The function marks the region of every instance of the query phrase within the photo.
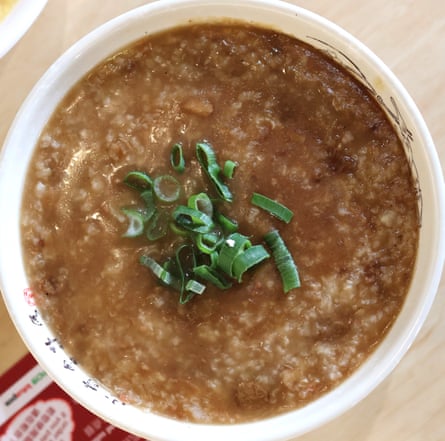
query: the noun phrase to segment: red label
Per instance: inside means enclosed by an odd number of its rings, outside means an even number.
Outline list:
[[[91,413],[69,397],[57,386],[37,364],[32,355],[28,354],[0,378],[0,441],[143,441],[143,439],[116,428]],[[28,297],[32,299],[32,295]]]

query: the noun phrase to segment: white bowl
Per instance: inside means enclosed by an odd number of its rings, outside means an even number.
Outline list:
[[[168,0],[149,4],[129,12],[109,22],[83,38],[56,61],[31,92],[12,125],[2,153],[0,168],[0,212],[3,218],[0,233],[0,260],[1,288],[10,314],[29,349],[54,380],[76,400],[107,421],[134,434],[154,440],[227,441],[257,441],[284,440],[303,434],[337,416],[361,400],[389,374],[410,346],[424,321],[434,299],[443,267],[445,246],[444,187],[440,163],[428,130],[418,110],[406,91],[386,66],[368,49],[345,31],[321,17],[292,5],[272,0]],[[421,224],[417,263],[410,291],[399,317],[382,343],[363,365],[347,380],[331,392],[303,408],[275,417],[252,423],[228,425],[206,425],[181,422],[150,413],[129,405],[123,405],[78,366],[73,364],[54,338],[52,332],[41,320],[32,299],[26,295],[28,283],[23,266],[19,225],[21,194],[30,157],[42,129],[63,96],[86,72],[115,51],[147,34],[185,23],[190,19],[206,19],[230,17],[273,27],[298,38],[328,53],[364,83],[385,109],[400,135],[420,192]]]
[[[18,0],[6,17],[0,23],[0,59],[18,42],[32,25],[40,14],[47,2],[47,0]]]

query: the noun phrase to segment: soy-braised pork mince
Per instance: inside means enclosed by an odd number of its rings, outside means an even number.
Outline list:
[[[71,356],[94,377],[123,400],[181,420],[214,423],[244,422],[274,415],[303,406],[336,386],[351,374],[377,346],[396,319],[408,290],[416,257],[419,221],[416,190],[402,144],[385,114],[366,89],[328,57],[297,40],[270,30],[232,23],[191,25],[148,37],[110,57],[87,74],[64,98],[40,137],[29,171],[23,200],[22,235],[29,280],[42,315]],[[144,234],[135,238],[124,237],[129,222],[121,208],[139,204],[139,195],[123,182],[129,171],[138,170],[152,177],[171,174],[180,184],[182,200],[201,191],[213,196],[211,184],[198,162],[194,147],[202,140],[212,145],[220,165],[231,159],[236,165],[233,178],[223,178],[233,195],[233,202],[219,202],[218,210],[238,222],[238,229],[255,244],[264,244],[265,233],[278,230],[299,271],[301,286],[284,293],[281,278],[273,259],[265,259],[224,290],[207,283],[205,292],[182,305],[175,290],[163,284],[138,259],[147,254],[158,262],[165,261],[184,238],[171,228],[165,236],[151,242]],[[250,202],[255,191],[281,203],[293,212],[292,221],[285,223]],[[173,170],[170,157],[173,144],[182,145],[186,169],[181,173]]]

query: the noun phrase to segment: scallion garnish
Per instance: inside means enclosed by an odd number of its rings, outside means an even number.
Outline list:
[[[146,255],[141,256],[140,263],[150,269],[160,282],[179,292],[179,301],[182,305],[204,292],[208,283],[224,290],[229,289],[236,280],[240,284],[245,273],[270,257],[268,250],[261,244],[253,244],[251,238],[238,231],[239,226],[237,221],[221,213],[220,209],[227,209],[225,202],[232,202],[232,194],[222,178],[231,179],[238,164],[230,160],[225,161],[223,169],[218,164],[214,150],[208,142],[197,142],[196,153],[200,165],[216,191],[218,197],[211,197],[205,191],[189,196],[185,205],[179,203],[183,190],[177,179],[168,174],[158,176],[153,179],[146,173],[139,171],[128,172],[123,181],[126,185],[138,191],[142,206],[121,209],[129,221],[124,237],[135,237],[144,234],[151,241],[161,239],[169,233],[179,245],[176,246],[174,255],[161,263]],[[278,231],[272,230],[263,239],[270,250],[281,276],[285,293],[301,285],[297,269],[292,257]],[[259,193],[254,193],[250,202],[286,222],[290,222],[293,214],[287,207]],[[184,170],[184,158],[181,144],[175,144],[171,149],[170,161],[172,168],[181,174]]]
[[[188,237],[189,233],[187,230],[176,224],[176,222],[172,221],[168,223],[170,224],[169,225],[170,229],[175,235],[184,237],[184,238]]]
[[[224,165],[223,170],[222,172],[225,177],[229,179],[232,179],[234,174],[235,169],[238,165],[239,164],[231,160],[227,160]]]
[[[276,230],[272,230],[264,236],[265,241],[270,248],[272,252],[273,257],[282,280],[284,292],[286,293],[295,288],[299,288],[301,285],[297,268],[291,254],[285,244],[278,231]]]
[[[221,272],[214,268],[210,266],[206,265],[200,265],[193,269],[195,275],[202,279],[211,283],[220,289],[225,290],[231,288],[232,284]]]
[[[188,199],[187,204],[190,208],[201,211],[210,217],[214,216],[213,215],[213,204],[210,198],[207,194],[202,192],[202,193],[192,195]]]
[[[195,233],[209,233],[212,229],[214,225],[212,218],[206,214],[200,211],[183,205],[179,205],[173,210],[172,216],[177,225],[187,230],[191,231]]]
[[[185,160],[184,158],[182,145],[179,143],[177,143],[173,145],[170,156],[170,162],[174,170],[179,173],[183,173],[185,169]]]
[[[130,187],[141,192],[145,190],[151,189],[153,185],[152,179],[146,173],[138,171],[131,171],[124,177],[124,183]]]
[[[132,208],[122,208],[121,211],[128,217],[129,223],[127,230],[123,235],[123,237],[131,238],[139,236],[143,234],[144,228],[144,214],[139,210]]]
[[[185,290],[194,294],[196,294],[200,295],[205,291],[206,287],[205,285],[195,280],[191,279],[189,280],[188,280],[185,286]]]
[[[196,145],[196,154],[199,162],[204,172],[205,172],[215,188],[219,197],[223,200],[228,202],[232,202],[233,198],[231,191],[226,184],[222,182],[221,177],[222,172],[221,168],[217,162],[216,155],[211,145],[206,142],[198,142]]]
[[[269,212],[270,214],[287,223],[289,223],[293,216],[293,212],[286,207],[280,203],[261,194],[257,193],[253,193],[253,195],[251,199],[251,203],[264,210]]]
[[[196,245],[199,250],[205,254],[209,255],[218,249],[219,246],[224,239],[218,230],[207,233],[201,234],[196,235],[195,240]]]
[[[146,190],[141,192],[140,195],[141,198],[144,202],[144,210],[143,208],[144,216],[144,221],[147,222],[149,221],[156,211],[156,205],[153,194],[152,190],[150,189],[151,190]]]
[[[223,270],[229,277],[234,277],[233,268],[233,263],[236,257],[247,249],[252,246],[252,245],[248,237],[243,235],[239,233],[231,233],[225,240],[222,245],[218,255],[217,266]]]
[[[195,252],[192,246],[188,245],[180,245],[176,250],[174,263],[175,263],[176,274],[179,279],[179,287],[180,295],[179,300],[181,304],[183,304],[190,300],[194,295],[194,293],[186,293],[187,289],[187,283],[186,276],[189,271],[189,268],[193,268],[196,264],[196,259]]]
[[[163,238],[167,233],[169,225],[169,213],[164,210],[157,210],[151,218],[146,227],[146,236],[150,241],[154,241]]]
[[[262,245],[253,245],[237,255],[234,259],[232,265],[232,272],[234,277],[240,282],[242,281],[242,277],[246,271],[253,267],[257,265],[264,260],[270,257],[269,253],[265,249]]]
[[[223,231],[230,234],[236,232],[238,229],[238,223],[236,220],[229,218],[218,211],[215,216],[216,216],[216,220],[221,227],[222,227]]]
[[[153,273],[159,280],[159,281],[168,286],[173,287],[178,287],[178,279],[173,276],[173,275],[157,262],[152,258],[150,256],[142,255],[139,260],[142,265],[150,269]]]
[[[177,179],[170,175],[162,175],[155,178],[153,182],[153,191],[156,197],[161,203],[170,204],[177,201],[179,199],[181,187]]]
[[[217,263],[219,254],[219,250],[214,250],[216,251],[211,252],[208,257],[209,257],[210,261],[209,265],[208,266],[212,267],[210,268],[215,268],[217,267]]]

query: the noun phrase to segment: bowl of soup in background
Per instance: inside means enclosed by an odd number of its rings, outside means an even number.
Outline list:
[[[55,62],[34,88],[22,106],[10,130],[2,151],[0,177],[0,211],[6,214],[0,234],[0,261],[1,289],[9,312],[20,334],[31,352],[42,366],[63,389],[84,406],[107,421],[134,434],[154,440],[202,440],[206,439],[261,440],[284,440],[306,433],[344,412],[366,396],[391,372],[411,345],[423,323],[433,302],[440,279],[444,258],[444,186],[438,158],[429,132],[417,108],[401,84],[381,61],[356,39],[332,23],[310,12],[289,4],[266,0],[252,0],[241,2],[184,0],[155,2],[133,10],[105,24],[79,41]],[[381,343],[352,374],[329,392],[300,408],[262,419],[231,424],[194,423],[166,417],[130,404],[104,387],[68,354],[39,313],[25,271],[20,227],[22,195],[28,168],[37,142],[45,126],[64,97],[79,80],[100,62],[116,52],[147,35],[190,23],[212,22],[225,18],[273,29],[292,36],[323,52],[356,78],[383,109],[399,136],[416,186],[420,223],[416,262],[409,290],[400,313]]]
[[[0,34],[2,37],[0,41],[0,58],[4,56],[23,36],[40,14],[46,4],[46,0],[31,1],[25,0],[7,0],[0,11]],[[1,13],[5,13],[3,17]]]

